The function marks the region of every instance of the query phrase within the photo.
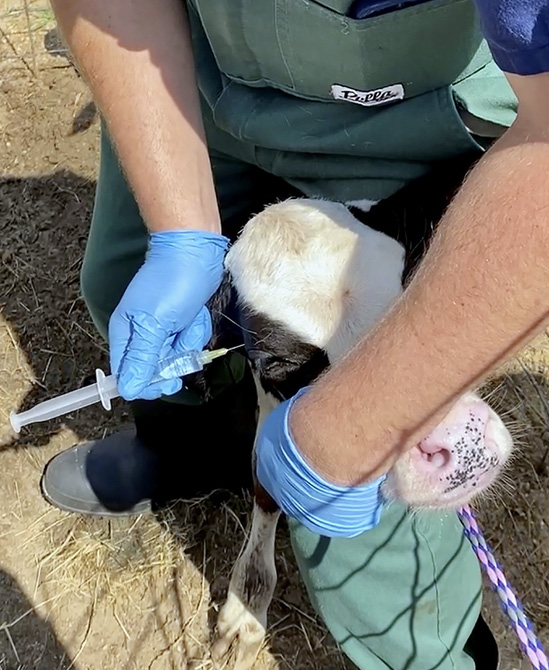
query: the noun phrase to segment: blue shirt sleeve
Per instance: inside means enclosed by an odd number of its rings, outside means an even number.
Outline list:
[[[488,41],[495,60],[499,67],[506,72],[524,75],[531,75],[549,71],[549,0],[475,0],[480,13],[484,33]]]

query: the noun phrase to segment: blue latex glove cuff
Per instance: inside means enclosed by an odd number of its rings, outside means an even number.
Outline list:
[[[109,340],[112,372],[117,375],[119,391],[125,399],[132,400],[137,398],[152,399],[177,392],[182,387],[181,379],[149,385],[160,359],[192,349],[201,349],[208,343],[212,333],[210,314],[205,305],[220,285],[224,271],[224,257],[230,241],[222,235],[203,231],[172,230],[152,234],[144,263],[129,284],[109,323]]]
[[[371,483],[355,487],[346,487],[330,484],[319,475],[306,463],[292,439],[289,428],[289,416],[295,400],[307,390],[303,389],[298,394],[275,409],[266,419],[261,429],[256,446],[256,465],[258,481],[278,504],[285,514],[296,519],[313,532],[330,537],[354,537],[376,526],[380,519],[383,503],[380,487],[386,476]]]

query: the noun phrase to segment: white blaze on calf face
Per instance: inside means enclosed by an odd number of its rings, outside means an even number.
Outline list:
[[[301,199],[287,201],[267,208],[246,225],[241,236],[228,253],[226,263],[241,303],[265,321],[306,343],[324,350],[331,364],[347,353],[356,342],[367,333],[401,294],[405,250],[398,242],[356,220],[344,205],[326,201]],[[494,482],[511,453],[512,439],[498,416],[476,394],[466,394],[426,439],[399,460],[387,477],[384,487],[385,497],[400,500],[414,507],[458,508]]]
[[[226,266],[231,274],[240,299],[253,310],[260,311],[269,318],[283,324],[303,341],[326,350],[332,363],[348,351],[355,343],[381,316],[402,290],[401,279],[405,252],[398,242],[365,226],[355,219],[344,205],[327,201],[301,199],[288,201],[268,207],[245,226],[241,236],[227,256]]]

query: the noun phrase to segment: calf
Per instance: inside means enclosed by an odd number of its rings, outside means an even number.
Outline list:
[[[239,320],[243,330],[247,355],[253,368],[260,401],[259,425],[274,406],[312,382],[328,365],[339,360],[366,334],[399,296],[424,251],[428,239],[445,206],[463,174],[459,167],[446,173],[442,184],[440,176],[419,182],[380,204],[365,202],[341,204],[321,200],[295,199],[272,205],[251,220],[227,255],[226,265],[239,305]],[[498,416],[476,395],[470,392],[460,399],[441,423],[423,441],[396,462],[382,487],[386,500],[398,500],[414,508],[458,508],[493,483],[511,453],[512,439]],[[276,583],[274,556],[276,527],[280,512],[268,494],[256,482],[250,535],[234,567],[227,600],[220,612],[212,656],[223,662],[232,648],[235,656],[234,669],[245,670],[252,666],[265,637],[267,611]]]

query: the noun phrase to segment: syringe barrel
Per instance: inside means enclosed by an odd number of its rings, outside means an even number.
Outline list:
[[[201,357],[202,352],[196,350],[192,350],[181,354],[173,356],[160,361],[155,375],[151,381],[151,384],[166,380],[184,377],[190,374],[201,371],[204,367]]]

